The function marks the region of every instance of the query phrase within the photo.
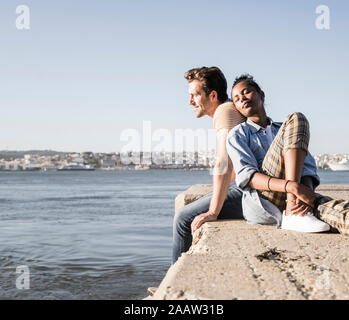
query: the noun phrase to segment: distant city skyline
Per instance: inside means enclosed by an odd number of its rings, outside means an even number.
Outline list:
[[[0,152],[0,171],[47,171],[56,170],[61,171],[76,170],[80,171],[85,170],[89,171],[98,170],[138,170],[161,169],[191,169],[196,170],[213,169],[215,162],[215,152],[149,152],[99,153],[87,152],[79,153],[75,152],[67,153],[56,153],[52,151],[31,151],[26,152]],[[336,171],[347,171],[349,168],[349,155],[336,155],[315,155],[314,159],[318,168],[326,170],[330,169]]]
[[[23,153],[28,152],[29,155],[31,151],[32,152],[43,152],[48,151],[46,152],[61,153],[68,153],[72,154],[77,153],[77,154],[88,153],[92,152],[93,153],[98,153],[109,154],[120,153],[133,152],[150,153],[147,151],[130,151],[132,150],[122,152],[117,150],[105,151],[99,151],[95,152],[90,150],[77,151],[71,150],[65,150],[43,149],[28,149],[18,150],[2,149],[4,150],[0,150],[0,153],[11,152],[16,152]],[[343,153],[330,153],[327,152],[323,153],[316,153],[319,155],[326,155],[324,154],[333,155],[349,155],[349,152]],[[217,150],[213,149],[209,149],[211,150],[202,151],[198,150],[194,151],[188,151],[184,150],[183,152],[191,153],[204,152],[214,152]],[[171,151],[167,151],[163,150],[165,151],[152,151],[152,153],[181,153],[179,152]]]
[[[0,34],[2,40],[0,86],[0,102],[2,113],[0,119],[0,150],[49,150],[69,152],[120,152],[128,143],[120,138],[129,128],[139,133],[142,149],[144,121],[151,122],[152,133],[157,132],[158,136],[152,139],[151,148],[161,145],[161,132],[167,132],[173,141],[168,144],[176,151],[175,132],[179,130],[212,130],[212,118],[196,119],[188,100],[188,87],[183,75],[188,69],[205,65],[220,67],[227,78],[229,95],[234,78],[243,73],[251,73],[265,92],[267,113],[275,121],[283,121],[288,114],[294,111],[304,112],[310,122],[311,137],[309,150],[313,154],[345,154],[349,152],[347,138],[349,134],[349,105],[347,100],[349,63],[349,45],[347,40],[349,1],[323,1],[259,1],[255,0],[237,1],[213,1],[203,0],[167,2],[161,1],[106,1],[92,2],[67,0],[44,2],[29,0],[24,3],[30,10],[30,29],[18,29],[16,7],[23,4],[5,0],[0,3]],[[328,28],[320,29],[317,9],[321,4],[329,8]],[[207,144],[214,143],[209,138]]]

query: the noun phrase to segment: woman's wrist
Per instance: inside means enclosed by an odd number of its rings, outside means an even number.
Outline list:
[[[285,185],[285,192],[290,193],[294,195],[296,195],[298,190],[298,185],[299,185],[296,181],[292,181],[286,180]]]

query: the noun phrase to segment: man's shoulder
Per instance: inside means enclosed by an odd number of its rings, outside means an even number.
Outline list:
[[[245,121],[245,119],[238,111],[232,102],[228,100],[217,107],[213,117],[214,127],[217,132],[221,129],[223,128],[229,130],[230,130],[237,125],[243,121]]]
[[[226,115],[230,113],[235,111],[236,109],[236,108],[232,102],[228,100],[228,101],[225,102],[219,105],[215,111],[214,115],[214,119],[222,115]]]

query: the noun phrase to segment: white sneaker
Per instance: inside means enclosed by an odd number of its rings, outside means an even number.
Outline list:
[[[330,226],[326,223],[316,218],[313,214],[309,215],[299,216],[301,215],[286,215],[284,210],[282,220],[281,228],[287,230],[292,230],[296,231],[312,233],[325,232],[330,230]]]

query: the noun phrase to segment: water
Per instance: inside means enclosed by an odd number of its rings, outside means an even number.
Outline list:
[[[167,170],[140,171],[46,172],[0,172],[0,298],[31,299],[140,299],[146,297],[146,287],[159,285],[171,262],[172,221],[174,212],[174,200],[177,194],[196,183],[210,183],[211,179],[208,172]],[[16,289],[16,279],[21,275],[16,273],[16,266],[28,265],[30,273],[30,290],[20,290]]]
[[[144,171],[38,172],[0,172],[0,299],[141,299],[145,297],[147,287],[158,285],[163,278],[171,262],[172,222],[175,196],[195,183],[211,183],[212,179],[207,171],[157,170]],[[331,172],[319,171],[323,183],[330,183],[349,184],[349,172]],[[22,275],[16,272],[16,268],[22,265],[29,266],[30,288],[22,291],[16,287],[16,281]]]
[[[318,173],[319,176],[322,184],[349,184],[349,171],[327,171],[319,170]]]

